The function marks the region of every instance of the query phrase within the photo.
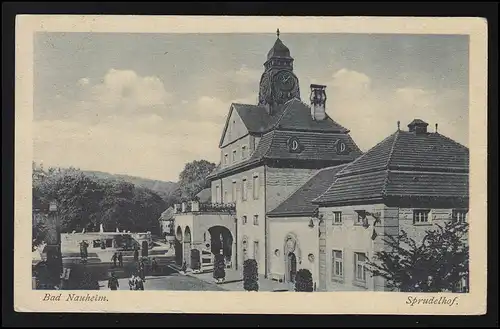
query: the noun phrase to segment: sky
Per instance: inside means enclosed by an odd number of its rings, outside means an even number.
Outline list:
[[[217,163],[220,156],[218,144],[231,102],[257,104],[259,81],[267,53],[276,40],[276,34],[194,34],[68,33],[38,32],[34,40],[34,161],[47,166],[73,167],[175,182],[187,162],[203,159]],[[468,36],[458,35],[346,34],[287,34],[282,32],[280,37],[294,59],[294,71],[299,80],[302,101],[309,103],[309,84],[316,83],[327,85],[327,113],[336,121],[350,130],[350,134],[361,150],[366,151],[396,130],[398,120],[403,130],[416,117],[428,122],[431,132],[437,122],[439,132],[468,147],[468,90],[469,63]]]

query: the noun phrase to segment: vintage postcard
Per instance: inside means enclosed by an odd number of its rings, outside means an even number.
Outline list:
[[[26,16],[17,16],[16,46],[15,243],[15,309],[20,312],[89,312],[323,314],[482,314],[486,312],[486,203],[487,23],[484,19],[472,18],[115,16]]]

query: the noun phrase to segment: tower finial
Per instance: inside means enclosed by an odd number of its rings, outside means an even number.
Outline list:
[[[398,119],[397,124],[397,128],[399,132],[400,129],[400,122]]]
[[[435,131],[437,134],[438,130],[438,123],[436,123],[435,126]]]
[[[280,33],[279,27],[276,32],[277,36],[278,40],[279,39]]]

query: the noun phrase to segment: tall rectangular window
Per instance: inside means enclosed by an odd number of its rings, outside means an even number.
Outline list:
[[[216,190],[215,201],[216,203],[220,203],[220,187],[218,186],[216,186]]]
[[[366,219],[366,211],[364,210],[357,210],[357,215],[356,222],[355,224],[359,225],[363,225],[365,223]]]
[[[247,200],[247,179],[245,178],[243,179],[242,180],[242,199],[243,201]]]
[[[259,243],[258,241],[254,241],[254,258],[257,262],[258,264],[259,256]]]
[[[333,212],[333,223],[338,225],[341,224],[342,224],[342,212]]]
[[[236,160],[237,154],[237,150],[233,150],[232,153],[232,161],[233,163],[236,162],[237,158]]]
[[[242,225],[245,225],[247,222],[247,216],[243,216],[242,219]]]
[[[359,282],[366,282],[366,254],[364,253],[356,253],[358,252],[354,253],[354,262],[355,276],[355,280]]]
[[[466,221],[467,212],[468,212],[467,210],[463,209],[453,209],[452,212],[452,219],[455,221],[462,222],[462,223]]]
[[[342,279],[343,277],[343,255],[341,250],[332,250],[332,279]]]
[[[234,202],[235,203],[237,199],[237,194],[236,181],[233,181],[232,184],[232,202]]]
[[[244,159],[246,158],[247,154],[247,148],[244,144],[244,146],[242,146],[241,153],[241,158]]]
[[[254,200],[257,200],[259,197],[260,188],[259,183],[259,177],[256,175],[254,175],[253,178],[253,196]]]
[[[224,165],[227,165],[228,163],[228,154],[224,154]]]
[[[429,221],[429,214],[430,210],[426,209],[420,209],[418,210],[413,210],[413,223],[416,224],[428,223]]]
[[[259,226],[258,215],[254,215],[253,218],[253,225]]]
[[[227,203],[228,199],[228,192],[226,189],[224,192],[224,197],[222,201],[222,203]]]

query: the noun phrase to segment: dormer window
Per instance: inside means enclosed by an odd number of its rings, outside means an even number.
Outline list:
[[[300,153],[302,150],[302,146],[299,141],[296,137],[290,137],[287,142],[289,151],[293,153]]]
[[[344,141],[343,141],[339,139],[334,142],[334,149],[337,154],[344,154],[348,152],[347,146]]]

